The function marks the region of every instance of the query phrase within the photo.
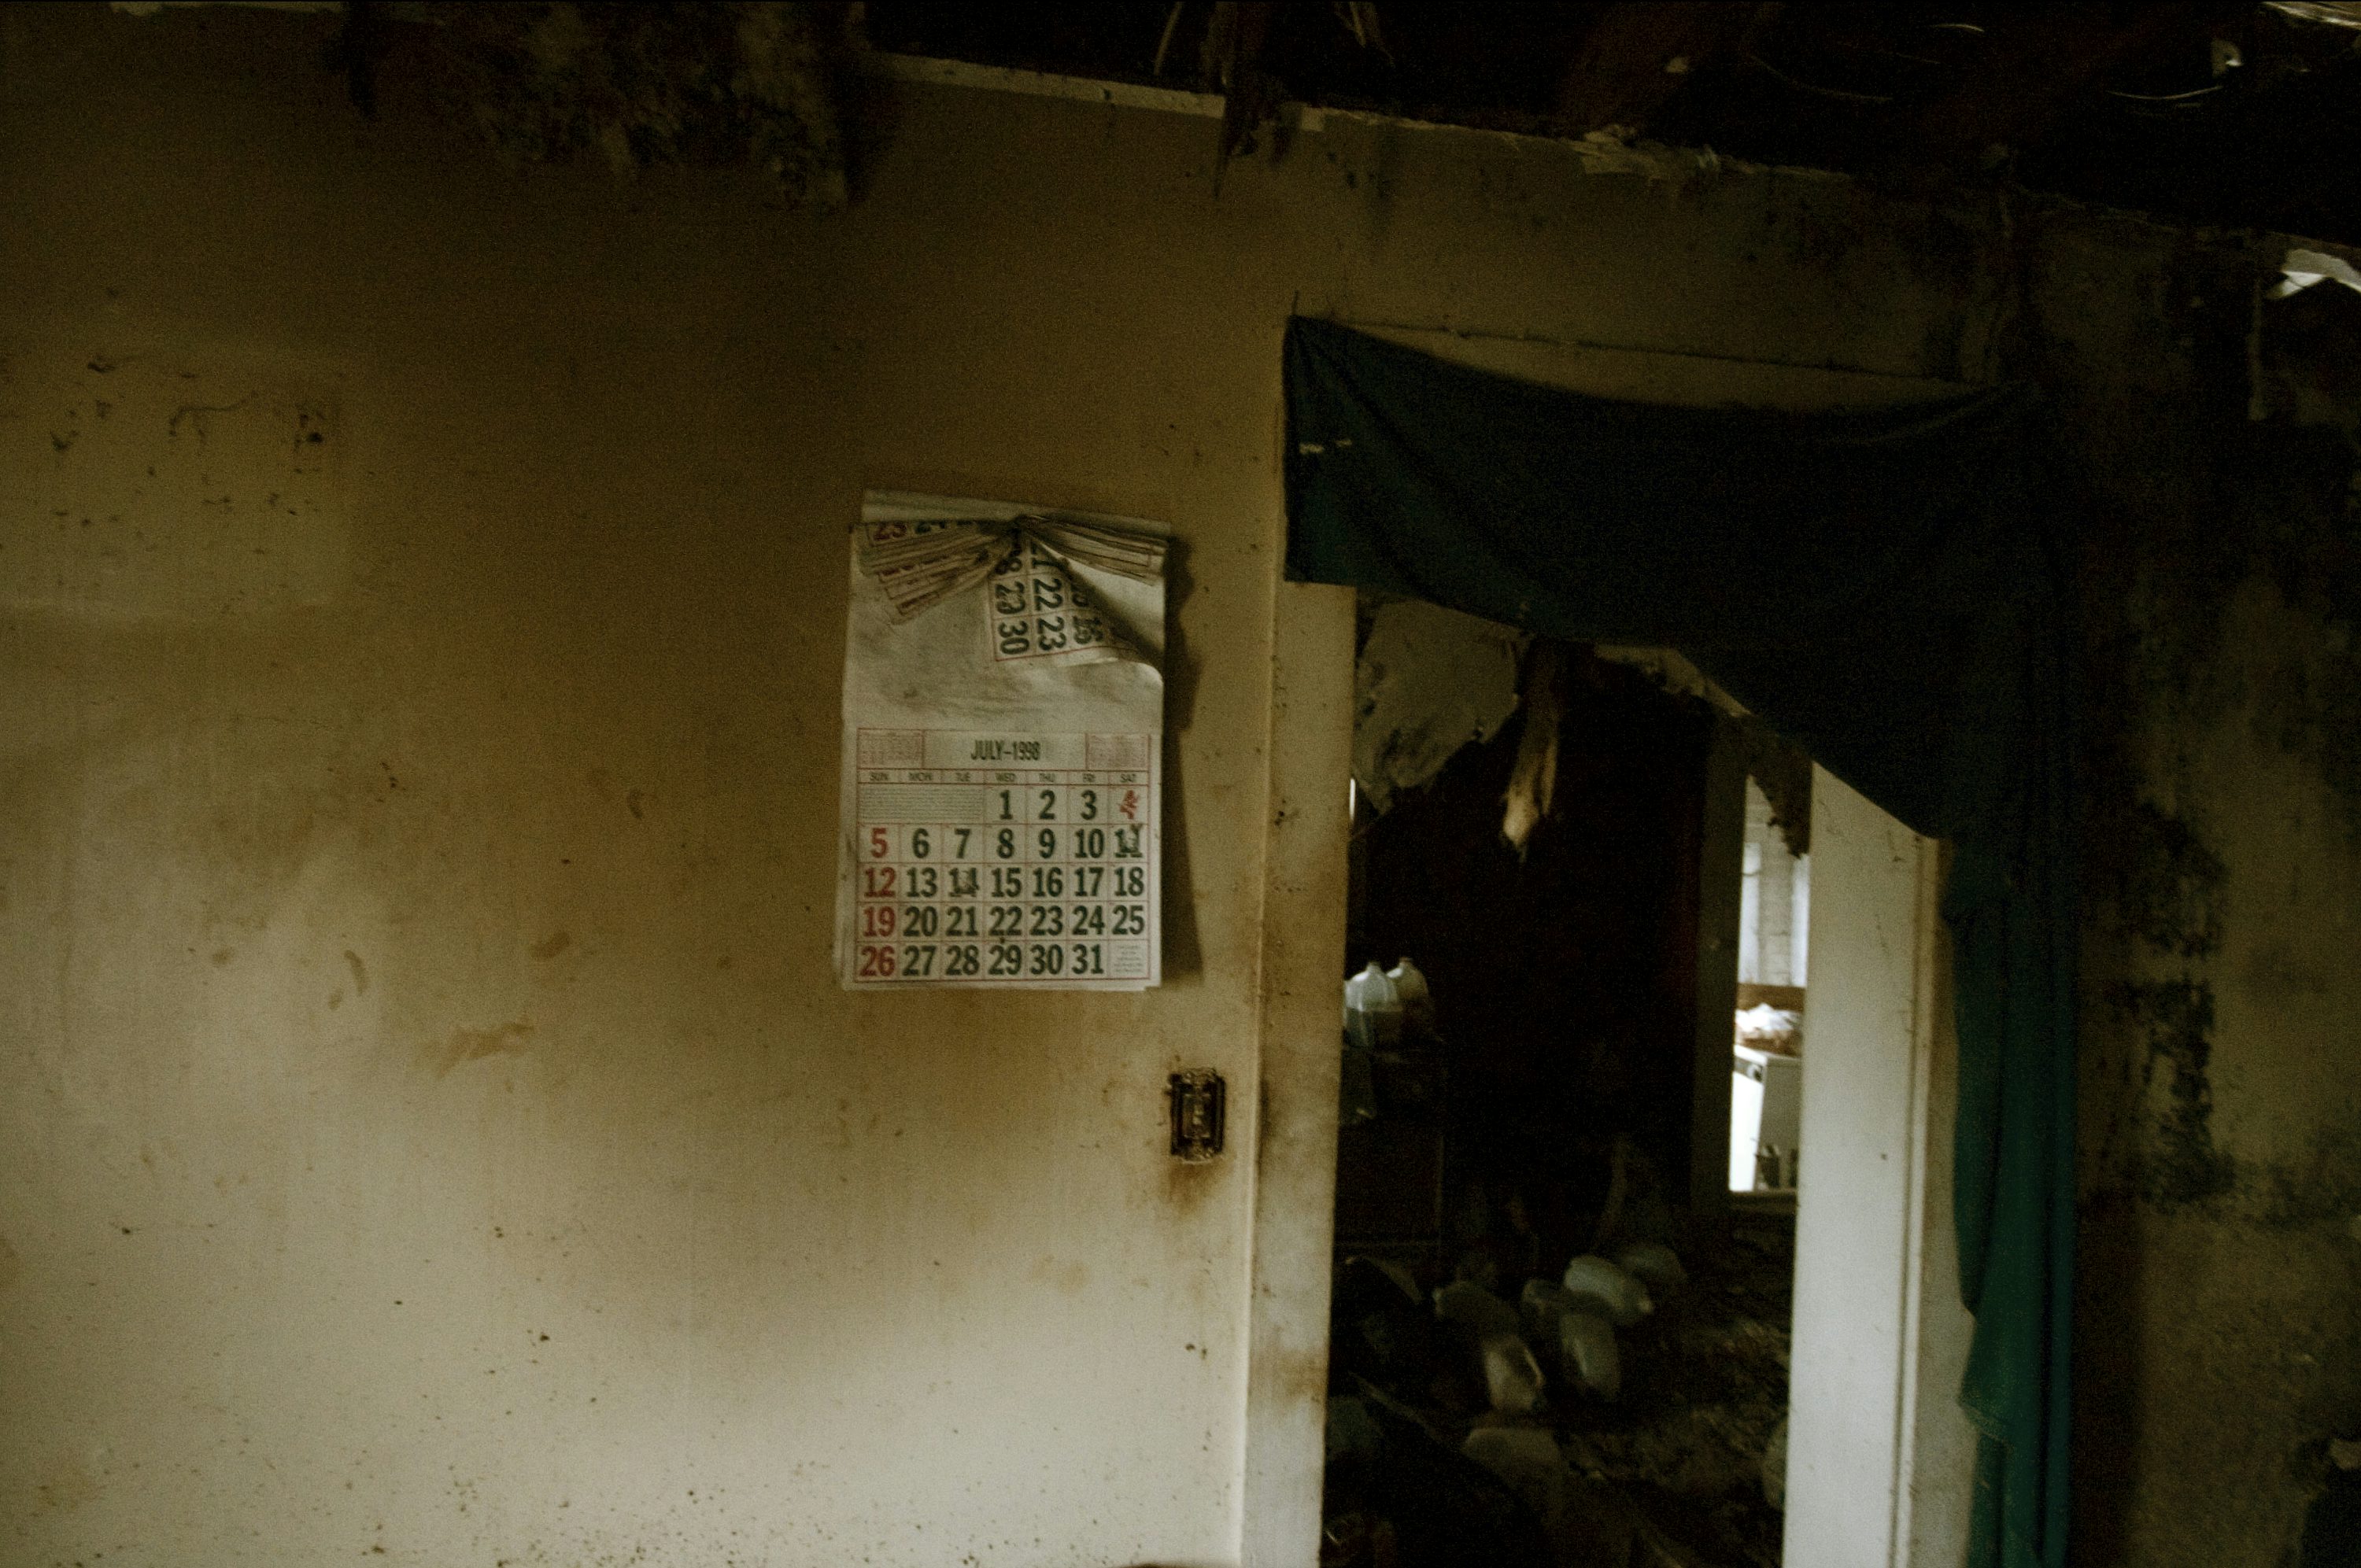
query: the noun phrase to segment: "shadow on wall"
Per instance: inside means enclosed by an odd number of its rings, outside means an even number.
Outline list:
[[[1165,684],[1164,819],[1160,829],[1162,968],[1167,984],[1198,977],[1202,968],[1202,948],[1195,917],[1196,901],[1191,871],[1182,752],[1178,739],[1190,733],[1201,674],[1200,663],[1189,645],[1186,614],[1194,588],[1186,541],[1173,538],[1166,558],[1166,639],[1163,667]]]

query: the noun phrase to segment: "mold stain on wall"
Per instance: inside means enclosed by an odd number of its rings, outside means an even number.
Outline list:
[[[2361,414],[2345,365],[2361,340],[2361,300],[2262,300],[2278,256],[2268,246],[2151,231],[2126,221],[2053,228],[2032,245],[2030,359],[2057,403],[2063,445],[2079,463],[2089,527],[2082,542],[2087,689],[2087,849],[2081,1171],[2077,1552],[2096,1563],[2321,1563],[2306,1509],[2325,1506],[2330,1441],[2361,1434],[2361,1369],[2352,1347],[2361,1180],[2361,1111],[2333,1019],[2361,1006],[2361,977],[2351,963],[2361,850],[2361,663],[2352,656]],[[2201,1518],[2175,1501],[2170,1476],[2196,1466],[2235,1480]],[[2205,1435],[2227,1405],[2238,1409],[2236,1435]]]

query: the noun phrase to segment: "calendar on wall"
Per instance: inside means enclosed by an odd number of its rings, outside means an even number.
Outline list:
[[[960,986],[1130,990],[1160,981],[1159,846],[1164,539],[1138,521],[1030,510],[1005,503],[872,493],[853,541],[846,678],[837,961],[842,984],[857,991]]]
[[[1152,736],[864,729],[858,736],[856,982],[1150,981],[1153,973]]]

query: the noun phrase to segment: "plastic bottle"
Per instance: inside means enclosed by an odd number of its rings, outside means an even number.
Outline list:
[[[1345,985],[1345,1026],[1349,1036],[1365,1050],[1391,1047],[1399,1040],[1402,1021],[1401,1004],[1392,981],[1373,959],[1362,972],[1349,979]]]
[[[1407,1026],[1422,1030],[1432,1029],[1434,1022],[1433,1001],[1427,979],[1406,955],[1385,975],[1393,987]]]
[[[1630,1327],[1653,1310],[1653,1303],[1644,1284],[1614,1264],[1594,1255],[1575,1257],[1569,1264],[1563,1279],[1564,1288],[1576,1297],[1591,1297],[1617,1327]]]

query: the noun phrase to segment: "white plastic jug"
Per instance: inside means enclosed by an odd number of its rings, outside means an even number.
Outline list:
[[[1395,1045],[1401,1032],[1402,1010],[1399,995],[1389,975],[1372,959],[1363,971],[1345,982],[1345,1027],[1349,1036],[1363,1048],[1373,1049]]]
[[[1653,1302],[1644,1284],[1614,1264],[1594,1255],[1575,1257],[1569,1264],[1563,1278],[1564,1288],[1576,1297],[1588,1297],[1597,1302],[1601,1311],[1618,1327],[1630,1327],[1653,1310]]]
[[[1385,975],[1392,987],[1407,1025],[1418,1028],[1431,1028],[1434,1022],[1433,1001],[1427,979],[1406,955]]]

